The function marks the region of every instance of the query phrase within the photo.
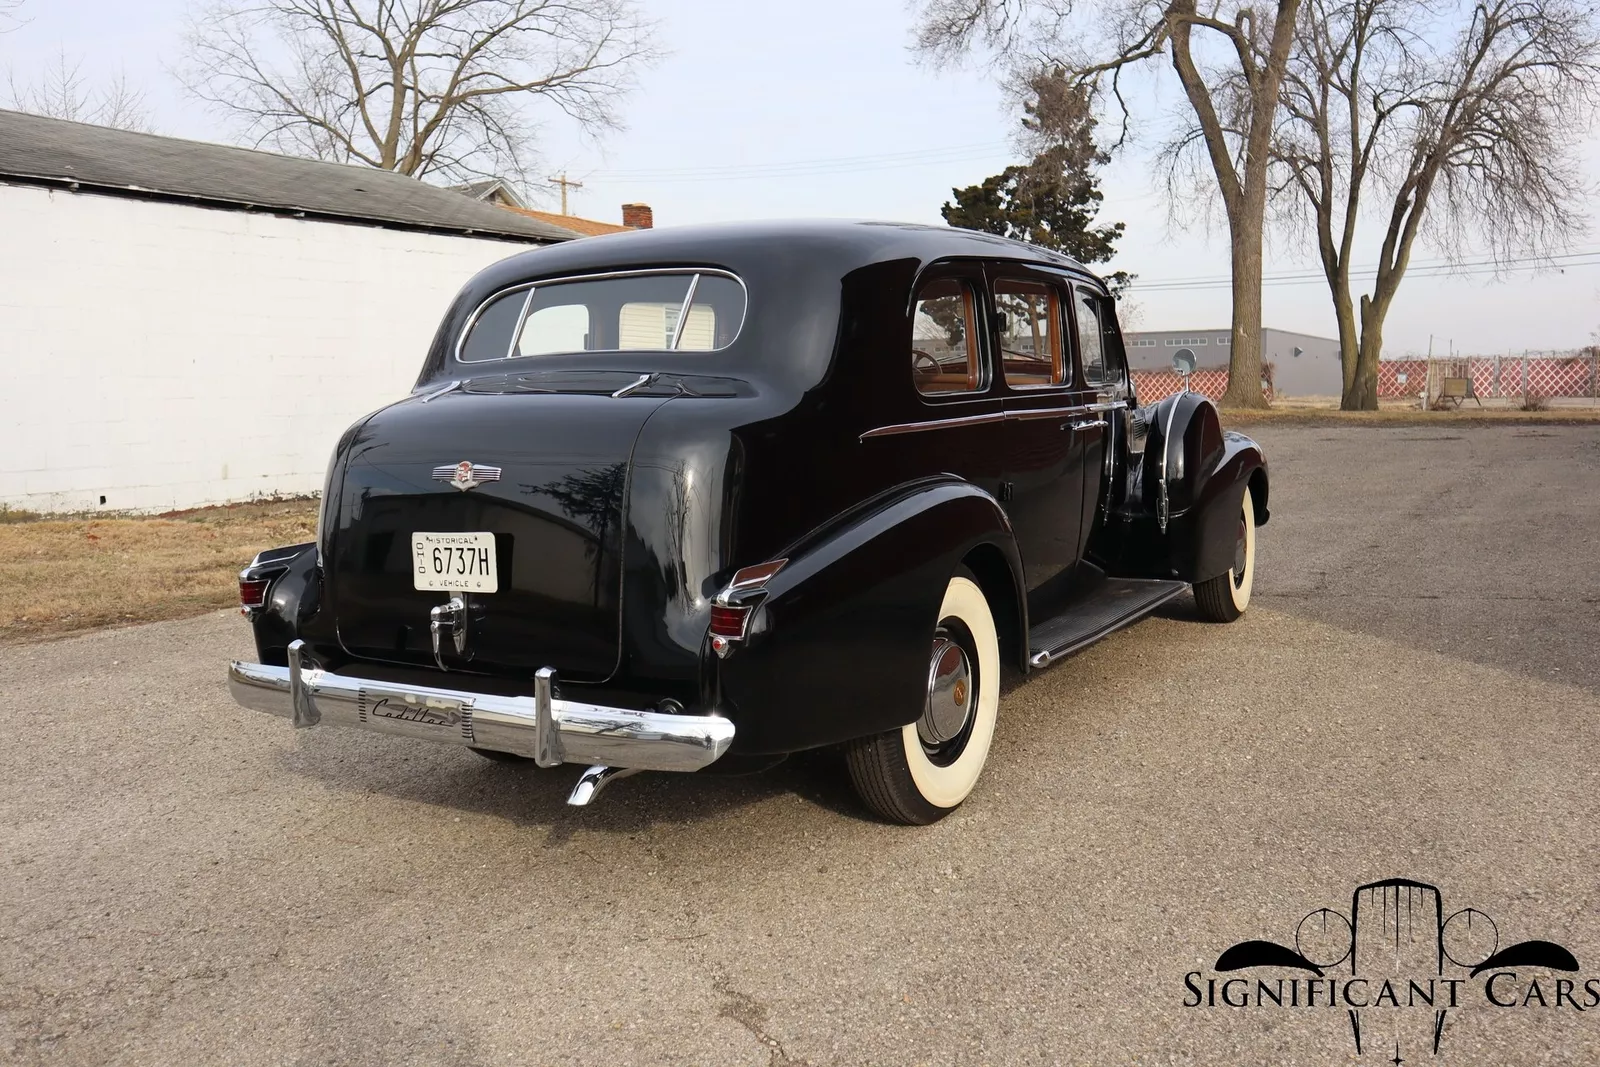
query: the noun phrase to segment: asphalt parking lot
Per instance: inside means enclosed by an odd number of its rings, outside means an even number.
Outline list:
[[[1242,939],[1286,940],[1314,907],[1346,908],[1357,884],[1403,875],[1439,886],[1447,911],[1471,905],[1494,917],[1501,942],[1546,938],[1572,949],[1586,978],[1600,971],[1600,427],[1262,428],[1274,487],[1252,611],[1233,627],[1197,623],[1186,601],[1009,691],[986,775],[974,799],[941,825],[911,830],[867,821],[829,760],[809,757],[751,779],[642,776],[618,783],[587,811],[563,806],[577,769],[524,773],[456,749],[348,732],[304,731],[232,707],[221,680],[225,660],[249,653],[246,625],[229,613],[0,650],[0,1061],[27,1064],[1324,1064],[1356,1060],[1346,1012],[1187,1007],[1184,978]],[[1438,1056],[1394,1014],[1368,1023],[1366,1057],[1420,1064],[1600,1062],[1600,1010],[1493,1008],[1477,998],[1451,1014]]]

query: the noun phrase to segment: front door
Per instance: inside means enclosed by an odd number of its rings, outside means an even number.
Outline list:
[[[1001,495],[1013,525],[1024,568],[1031,617],[1042,618],[1054,614],[1054,605],[1064,598],[1085,537],[1082,502],[1085,489],[1084,405],[1068,344],[1067,287],[1049,275],[1012,264],[993,264],[990,273],[997,360],[1005,398],[1007,461]]]
[[[1108,503],[1114,469],[1115,450],[1126,446],[1117,436],[1126,433],[1123,411],[1130,395],[1125,357],[1111,299],[1092,286],[1074,282],[1072,310],[1080,369],[1085,389],[1080,395],[1092,410],[1083,418],[1084,476],[1079,548],[1088,542],[1102,505]]]

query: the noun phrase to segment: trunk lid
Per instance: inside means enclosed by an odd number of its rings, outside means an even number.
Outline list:
[[[458,654],[448,633],[440,643],[445,665],[453,671],[528,674],[548,665],[573,680],[602,681],[614,672],[619,658],[623,524],[630,458],[639,431],[665,395],[626,396],[504,389],[456,392],[402,402],[371,417],[353,436],[344,454],[335,522],[325,544],[328,599],[344,649],[360,659],[434,667],[429,611],[450,599],[450,593],[414,589],[411,543],[413,532],[494,534],[498,591],[467,594],[465,649]],[[500,476],[463,490],[450,482],[460,461],[500,469]]]

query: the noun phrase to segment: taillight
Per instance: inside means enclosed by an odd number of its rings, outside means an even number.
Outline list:
[[[714,604],[711,609],[710,632],[714,637],[718,636],[735,639],[743,637],[750,606],[727,606]]]
[[[779,559],[738,570],[729,584],[712,602],[709,630],[711,648],[720,658],[729,655],[734,643],[745,639],[752,611],[766,597],[765,584],[786,565],[788,559]]]
[[[248,578],[241,576],[239,580],[239,596],[241,610],[247,613],[253,610],[259,609],[265,605],[267,594],[271,584],[271,578]]]

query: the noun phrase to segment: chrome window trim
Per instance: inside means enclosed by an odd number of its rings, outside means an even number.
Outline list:
[[[527,292],[509,338],[505,359],[513,358],[517,355],[521,332],[525,325],[533,297],[537,287],[528,287]]]
[[[690,297],[697,288],[699,276],[716,276],[736,281],[744,295],[744,310],[728,344],[708,351],[714,352],[723,351],[737,341],[748,318],[750,300],[747,286],[736,273],[718,268],[682,267],[663,267],[567,275],[516,284],[494,292],[480,303],[468,318],[453,347],[452,356],[457,364],[475,366],[515,358],[528,358],[510,355],[520,338],[534,290],[544,287],[573,283],[645,276],[691,275]],[[465,360],[462,355],[466,341],[488,307],[502,298],[521,292],[528,292],[523,308],[514,327],[507,356],[476,360]],[[607,349],[541,354],[546,355],[581,355],[623,352],[667,352],[675,349]],[[687,305],[680,305],[680,323]]]
[[[692,277],[681,305],[669,347],[670,351],[678,351],[689,312],[692,307],[697,288],[701,275],[697,271]]]

